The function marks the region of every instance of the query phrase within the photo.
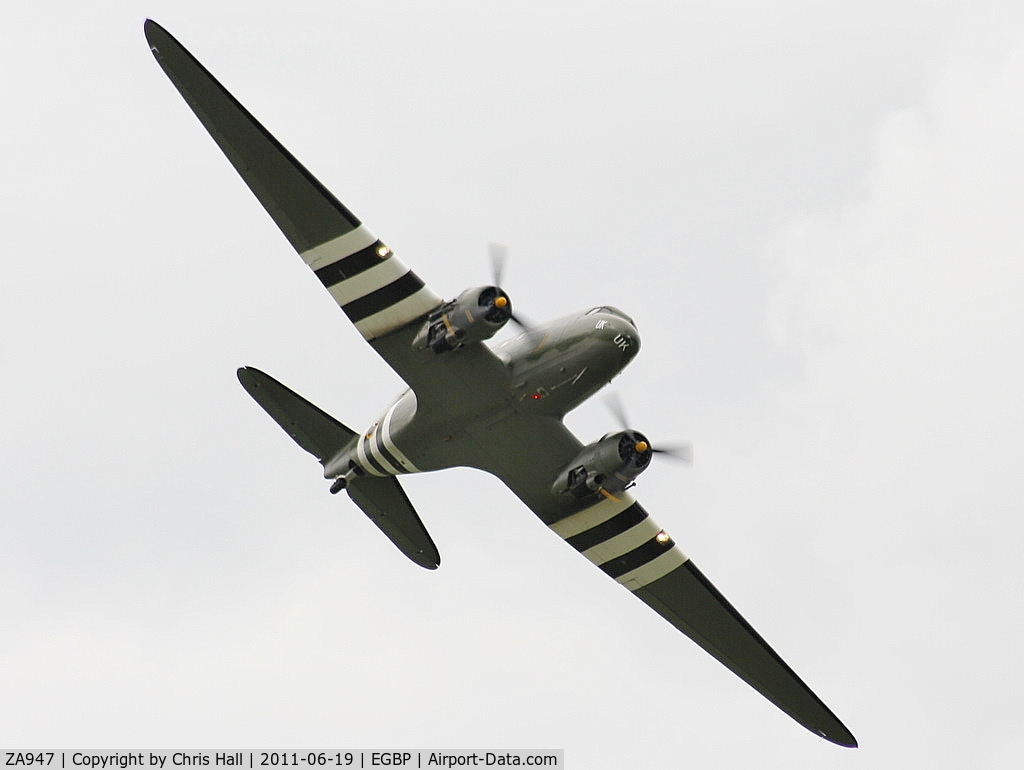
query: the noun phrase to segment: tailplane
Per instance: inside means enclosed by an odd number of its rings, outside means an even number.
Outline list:
[[[301,448],[313,455],[322,463],[342,450],[357,434],[320,409],[265,373],[252,367],[241,367],[237,372],[239,381],[252,398],[275,420]]]
[[[357,437],[356,433],[317,407],[265,373],[252,367],[241,367],[237,372],[240,383],[254,400],[271,416],[300,447],[317,458],[322,465],[345,450]],[[439,552],[396,477],[353,475],[350,479],[339,478],[330,491],[335,492],[345,487],[351,498],[386,536],[412,561],[426,569],[436,569],[440,563]]]
[[[427,569],[436,569],[440,563],[440,556],[437,548],[401,486],[397,478],[365,476],[356,478],[349,482],[347,489],[350,497],[391,541],[415,563]]]

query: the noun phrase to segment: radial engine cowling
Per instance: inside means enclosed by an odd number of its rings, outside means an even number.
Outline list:
[[[576,458],[560,473],[552,487],[552,492],[557,495],[570,494],[578,498],[602,494],[614,494],[624,490],[633,484],[636,477],[651,464],[652,450],[645,436],[636,431],[628,430],[608,435],[584,448]]]
[[[478,342],[491,338],[512,316],[511,302],[502,290],[494,285],[467,289],[455,299],[431,313],[413,341],[413,347],[419,349],[431,348],[436,354],[453,350],[469,343]]]

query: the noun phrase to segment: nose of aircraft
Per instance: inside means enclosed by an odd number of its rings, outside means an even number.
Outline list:
[[[634,323],[623,318],[610,325],[610,335],[612,341],[622,353],[623,364],[628,363],[640,350],[640,337]]]
[[[631,319],[620,313],[606,311],[604,318],[598,322],[598,334],[606,342],[602,344],[610,344],[619,350],[615,366],[616,371],[620,370],[634,358],[640,349],[640,337],[635,325]]]

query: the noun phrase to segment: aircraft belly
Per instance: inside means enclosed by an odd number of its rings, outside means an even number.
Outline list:
[[[503,421],[513,409],[505,406],[493,414],[480,419],[467,420],[456,414],[418,413],[414,419],[397,430],[392,428],[390,433],[392,442],[408,456],[418,471],[430,471],[456,467],[473,467],[487,470],[499,458],[515,458],[522,447],[514,442],[502,439],[500,432],[492,433],[489,426]]]
[[[480,403],[466,405],[465,399],[454,398],[451,407],[444,410],[421,405],[416,394],[410,389],[368,430],[362,441],[367,455],[377,459],[373,466],[380,468],[381,455],[387,463],[383,470],[388,473],[426,472],[455,467],[480,467],[494,448],[487,445],[481,446],[475,437],[479,425],[499,420],[512,410],[505,402],[493,407],[493,413],[481,417],[476,413],[482,410]]]

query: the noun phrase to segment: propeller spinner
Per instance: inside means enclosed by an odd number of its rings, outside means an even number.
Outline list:
[[[487,244],[490,258],[493,284],[497,287],[502,287],[503,276],[508,259],[508,246],[492,242]],[[511,311],[510,307],[510,320],[524,331],[531,331],[531,325],[522,318]],[[504,299],[506,304],[510,301],[502,288],[502,295],[495,300],[495,304],[498,305],[498,301]],[[505,303],[498,306],[504,308]]]

